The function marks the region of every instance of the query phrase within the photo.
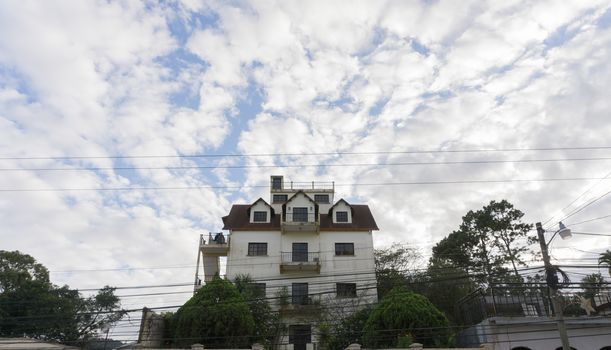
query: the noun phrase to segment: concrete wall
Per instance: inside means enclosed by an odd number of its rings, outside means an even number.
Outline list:
[[[456,337],[457,343],[462,346],[473,346],[483,343],[491,344],[493,350],[509,350],[519,347],[525,347],[534,350],[554,350],[562,346],[554,318],[544,317],[494,317],[486,320],[462,333]],[[611,346],[611,319],[591,318],[584,317],[566,320],[570,346],[578,350],[599,350],[606,346]]]

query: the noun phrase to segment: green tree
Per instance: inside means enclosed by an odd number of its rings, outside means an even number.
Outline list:
[[[175,344],[179,346],[189,346],[195,343],[200,343],[209,348],[242,348],[250,345],[255,327],[255,323],[247,302],[232,283],[215,275],[213,280],[204,286],[176,312],[175,319]]]
[[[438,346],[447,343],[449,334],[447,334],[448,319],[424,296],[410,291],[403,287],[397,287],[390,292],[375,306],[365,324],[363,331],[363,342],[367,347],[383,348],[396,347],[401,337],[410,336],[414,341],[428,345]]]
[[[518,266],[524,265],[523,255],[527,250],[527,244],[528,233],[532,228],[532,224],[526,224],[521,221],[524,214],[507,201],[503,200],[499,202],[492,201],[481,209],[476,211],[470,211],[462,218],[462,222],[458,229],[442,240],[433,248],[433,258],[437,261],[446,261],[452,263],[473,275],[475,280],[482,284],[502,281],[509,278],[506,265],[510,265],[515,277],[519,277]]]
[[[319,337],[322,348],[330,350],[343,350],[349,345],[353,343],[363,344],[363,330],[372,310],[369,306],[339,320],[332,313],[329,318],[335,321],[334,323],[328,322],[324,322],[319,325]]]
[[[254,321],[257,326],[255,327],[253,341],[261,342],[266,345],[270,346],[275,343],[281,332],[282,326],[278,314],[273,312],[266,298],[265,289],[253,281],[249,275],[237,275],[234,279],[234,284],[247,303]]]
[[[599,293],[606,283],[601,273],[594,273],[586,276],[582,278],[581,283],[583,286],[583,297],[588,299],[592,299]]]
[[[609,275],[611,276],[611,250],[606,250],[606,252],[600,254],[600,256],[598,260],[599,265],[603,265],[603,264],[607,266]]]
[[[66,286],[61,287],[55,286],[49,282],[47,269],[30,256],[17,251],[13,252],[1,251],[0,270],[7,274],[2,277],[3,289],[0,295],[0,336],[21,336],[25,335],[30,337],[50,339],[72,344],[80,344],[97,335],[98,330],[105,325],[111,325],[120,319],[125,313],[120,307],[119,300],[114,294],[114,288],[104,287],[95,295],[88,297],[82,297],[77,290],[73,290]]]
[[[42,283],[49,283],[49,271],[41,264],[36,262],[34,258],[28,254],[24,254],[18,251],[10,251],[0,250],[0,293],[7,291],[13,291],[26,282],[31,281],[38,281]]]
[[[387,249],[375,249],[374,254],[377,288],[379,299],[383,298],[389,291],[398,286],[404,286],[412,280],[416,273],[418,267],[422,258],[421,254],[415,249],[403,244],[395,243]]]

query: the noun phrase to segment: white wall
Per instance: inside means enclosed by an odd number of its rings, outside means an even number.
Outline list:
[[[342,201],[338,203],[337,204],[333,209],[332,215],[333,223],[338,223],[336,213],[338,211],[342,211],[347,212],[348,218],[347,224],[348,223],[352,223],[352,215],[351,208],[344,202]]]
[[[287,286],[290,292],[292,282],[309,282],[309,294],[324,293],[321,299],[334,303],[352,304],[357,300],[337,300],[335,293],[336,283],[341,282],[357,284],[358,301],[368,303],[375,302],[377,298],[377,292],[375,288],[375,267],[373,257],[373,246],[372,233],[365,231],[358,232],[348,231],[324,231],[317,233],[292,232],[283,234],[279,231],[233,231],[231,237],[231,244],[227,264],[227,278],[232,279],[238,274],[248,274],[254,279],[266,283],[267,298],[274,298],[281,286]],[[320,252],[321,273],[312,271],[304,272],[290,272],[280,273],[281,252],[292,252],[292,243],[308,243],[308,252]],[[268,256],[247,256],[249,242],[268,242]],[[355,256],[335,256],[335,243],[354,243]]]
[[[257,203],[250,208],[250,223],[254,222],[254,212],[257,211],[265,211],[267,214],[267,220],[264,222],[269,223],[271,220],[271,207],[267,205],[262,201],[258,201]]]
[[[286,222],[292,222],[292,211],[294,207],[304,207],[308,208],[308,222],[313,222],[317,220],[314,215],[315,211],[315,206],[314,202],[309,199],[302,192],[286,203]]]

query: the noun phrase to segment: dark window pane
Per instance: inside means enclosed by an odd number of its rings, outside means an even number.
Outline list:
[[[356,297],[356,283],[337,283],[336,285],[337,297]]]
[[[329,195],[323,194],[325,195],[320,195],[316,194],[315,196],[314,194],[314,199],[316,203],[329,203]]]
[[[253,215],[253,221],[256,222],[267,222],[267,212],[265,211],[255,211]]]
[[[293,207],[292,214],[293,212],[293,222],[308,222],[308,208],[306,207]]]
[[[345,211],[337,211],[336,214],[336,221],[339,222],[348,222],[348,213]]]
[[[252,289],[254,296],[258,298],[264,298],[266,295],[266,284],[264,283],[251,283],[250,286]]]
[[[292,304],[299,305],[306,305],[308,301],[308,284],[306,283],[293,283],[292,286]]]
[[[272,189],[282,189],[282,178],[280,177],[273,177],[272,180]]]
[[[288,199],[288,195],[275,195],[277,194],[273,195],[273,203],[279,203],[286,202]]]
[[[249,243],[248,248],[248,255],[250,256],[254,256],[267,255],[267,243]]]
[[[338,255],[354,255],[354,243],[335,243],[335,254]]]
[[[294,345],[294,350],[306,350],[306,344],[311,343],[311,325],[289,325],[289,343]]]
[[[308,260],[308,244],[306,243],[292,243],[292,261],[295,262],[307,262]]]

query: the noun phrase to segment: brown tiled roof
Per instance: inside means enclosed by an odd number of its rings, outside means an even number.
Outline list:
[[[371,212],[367,205],[350,205],[352,212],[352,223],[333,223],[332,216],[327,214],[320,214],[320,227],[321,231],[328,230],[326,231],[357,230],[379,230]]]
[[[320,214],[320,231],[358,231],[379,230],[371,212],[367,205],[351,205],[353,212],[352,223],[334,224],[330,216],[326,214]],[[233,205],[228,216],[222,217],[224,225],[223,229],[228,230],[280,230],[280,214],[272,215],[270,223],[251,223],[248,213],[249,205]]]
[[[223,229],[228,230],[240,229],[241,230],[280,230],[280,215],[272,215],[270,223],[250,223],[250,216],[248,212],[251,205],[233,205],[228,215],[222,218],[224,225]]]

